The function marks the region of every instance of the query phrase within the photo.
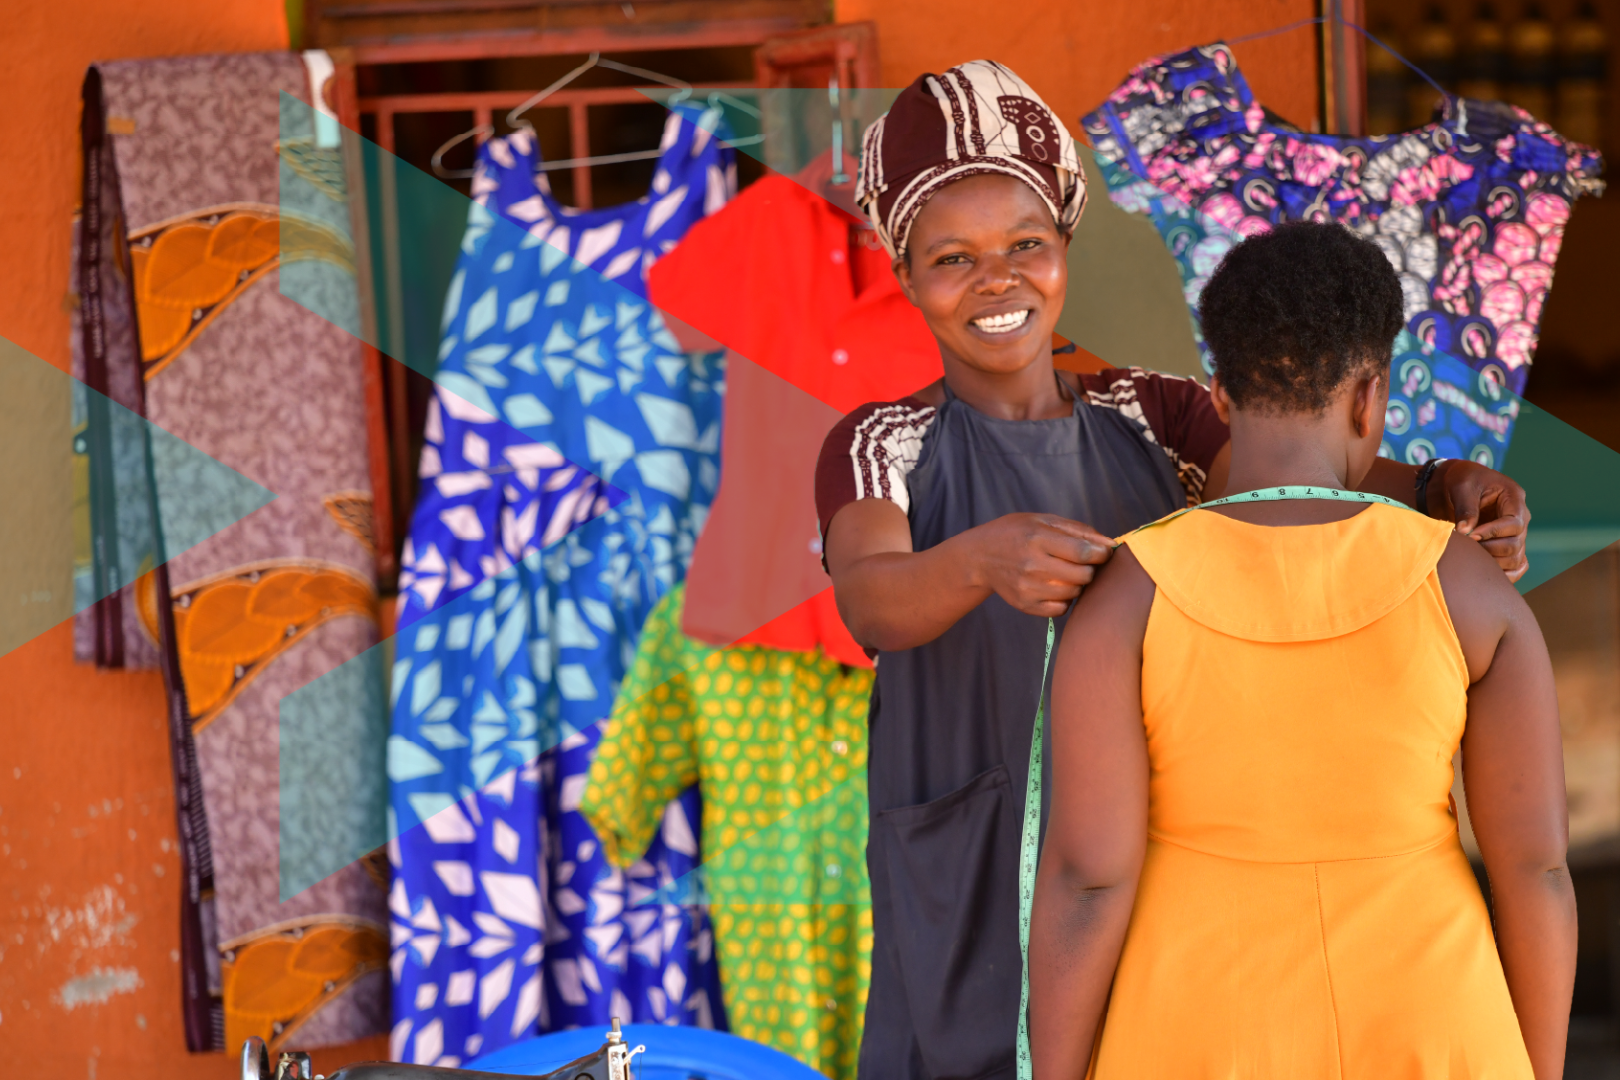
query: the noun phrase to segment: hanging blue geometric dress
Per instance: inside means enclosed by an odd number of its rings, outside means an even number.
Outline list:
[[[700,810],[695,788],[668,805],[660,835],[629,872],[610,867],[578,806],[599,734],[648,612],[683,575],[718,484],[722,355],[684,354],[645,297],[645,267],[735,192],[735,164],[715,133],[719,114],[681,105],[669,117],[650,194],[623,206],[581,212],[557,204],[534,171],[534,141],[523,132],[482,146],[462,254],[446,300],[440,363],[421,464],[422,487],[403,557],[388,763],[391,786],[394,1059],[451,1066],[538,1032],[621,1020],[724,1026],[710,926],[703,908],[644,903],[697,865]]]

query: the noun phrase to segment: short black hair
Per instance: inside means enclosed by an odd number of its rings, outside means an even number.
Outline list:
[[[1405,323],[1402,291],[1396,273],[1380,247],[1336,223],[1292,222],[1242,241],[1228,253],[1204,287],[1199,305],[1200,320],[1216,374],[1236,406],[1267,411],[1322,411],[1345,380],[1389,366],[1395,337]]]

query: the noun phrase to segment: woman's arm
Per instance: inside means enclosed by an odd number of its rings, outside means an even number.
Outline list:
[[[1567,814],[1558,708],[1550,662],[1535,617],[1482,547],[1455,536],[1439,566],[1442,585],[1470,671],[1467,725],[1461,749],[1469,814],[1489,878],[1499,951],[1521,1030],[1537,1080],[1555,1080],[1562,1076],[1576,957],[1576,906],[1567,863]]]
[[[1052,785],[1049,820],[1036,883],[1029,952],[1031,1045],[1035,1075],[1040,1080],[1080,1080],[1086,1073],[1131,914],[1146,844],[1149,768],[1141,708],[1142,642],[1156,587],[1127,548],[1121,548],[1084,594],[1066,625],[1053,676],[1051,734]]]
[[[966,531],[922,552],[913,552],[909,519],[895,503],[877,497],[848,503],[834,514],[826,529],[825,556],[840,614],[857,643],[890,652],[920,646],[938,637],[994,593],[1022,612],[1055,618],[1091,579],[1095,566],[1108,559],[1112,542],[1087,525],[1044,514],[1011,514]]]

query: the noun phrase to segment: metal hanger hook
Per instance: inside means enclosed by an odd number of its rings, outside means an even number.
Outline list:
[[[684,80],[662,74],[646,69],[623,64],[612,60],[598,60],[598,65],[627,74],[636,75],[690,94],[693,89],[692,85]]]
[[[520,120],[521,115],[555,92],[568,84],[590,69],[602,63],[599,52],[592,52],[584,63],[573,69],[508,112],[507,117],[508,126],[517,129],[524,129],[536,135],[532,124],[525,120]]]
[[[450,149],[469,138],[476,136],[493,136],[494,127],[485,123],[453,137],[440,146],[431,157],[430,164],[434,174],[443,179],[465,179],[473,176],[473,170],[446,170],[442,162],[443,155]]]

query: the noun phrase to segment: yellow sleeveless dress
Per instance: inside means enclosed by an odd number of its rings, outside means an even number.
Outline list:
[[[1131,535],[1126,541],[1157,587],[1144,639],[1143,710],[1151,764],[1149,841],[1140,886],[1093,1068],[1096,1080],[1400,1080],[1533,1077],[1479,889],[1463,853],[1450,796],[1453,757],[1465,727],[1467,670],[1435,570],[1452,528],[1412,512],[1374,504],[1342,523],[1268,528],[1199,510]]]

